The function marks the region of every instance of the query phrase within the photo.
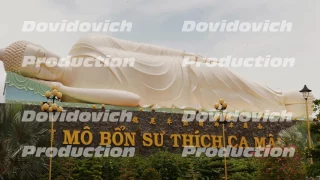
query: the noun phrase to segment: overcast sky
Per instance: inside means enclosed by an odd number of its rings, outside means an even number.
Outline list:
[[[319,69],[320,65],[319,51],[320,13],[320,4],[318,0],[219,0],[124,0],[117,0],[113,1],[103,0],[54,0],[50,1],[40,0],[17,1],[13,0],[1,1],[0,20],[0,49],[18,40],[27,40],[39,44],[61,56],[66,56],[71,47],[79,37],[86,35],[86,33],[71,33],[51,32],[41,33],[37,32],[27,33],[21,31],[24,21],[60,22],[63,20],[72,21],[76,20],[94,22],[102,22],[106,20],[117,21],[125,20],[133,22],[132,32],[117,32],[109,35],[129,40],[154,44],[196,53],[208,57],[222,57],[230,55],[234,57],[253,57],[270,55],[274,57],[294,57],[296,61],[294,68],[232,68],[238,74],[275,89],[287,90],[300,89],[306,84],[312,89],[316,97],[320,97]],[[277,21],[287,20],[293,23],[292,32],[288,33],[272,32],[254,33],[206,32],[202,33],[196,32],[189,33],[181,32],[183,21],[214,22],[241,20],[240,21],[256,22],[268,20]],[[0,62],[0,87],[2,96],[5,73]],[[0,97],[1,103],[4,97]]]

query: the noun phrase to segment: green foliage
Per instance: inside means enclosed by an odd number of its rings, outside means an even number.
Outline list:
[[[310,129],[312,136],[311,134],[314,143],[313,144],[313,148],[311,149],[306,149],[305,153],[307,157],[312,157],[313,159],[313,163],[312,165],[308,163],[307,170],[307,176],[309,177],[313,177],[320,176],[320,145],[318,139],[320,139],[320,123],[318,122],[316,123],[312,123]],[[317,140],[314,140],[315,138]]]
[[[149,157],[149,159],[151,163],[151,167],[152,167],[158,171],[160,173],[163,180],[174,180],[178,178],[181,172],[178,165],[178,160],[177,155],[175,155],[165,151],[159,151],[159,152],[154,154]]]
[[[317,99],[313,101],[313,111],[315,112],[316,116],[317,119],[320,120],[320,99]]]
[[[199,171],[202,175],[203,176],[210,179],[214,179],[221,178],[223,175],[224,177],[224,162],[223,158],[219,157],[214,157],[212,158],[202,158],[202,162],[199,166]],[[229,167],[233,164],[228,161],[227,162],[227,168],[231,168]]]
[[[291,178],[295,176],[303,178],[303,176],[314,177],[320,174],[320,167],[319,163],[320,159],[320,144],[318,140],[320,137],[320,122],[312,122],[310,127],[311,137],[311,143],[313,147],[312,149],[307,148],[308,146],[308,132],[307,125],[306,121],[302,121],[291,127],[287,129],[280,132],[279,135],[282,139],[283,144],[281,145],[288,146],[294,146],[296,149],[296,154],[294,158],[282,158],[275,162],[274,163],[274,159],[265,159],[263,165],[259,171],[260,175],[273,174],[275,178],[279,175],[289,174]],[[320,119],[320,100],[314,100],[313,105],[314,109],[313,110],[317,118]],[[314,164],[310,166],[308,158],[313,157]],[[278,166],[279,162],[277,162],[281,160],[281,167]]]
[[[258,161],[257,158],[234,158],[236,159],[231,159],[229,160],[232,165],[231,169],[228,170],[228,172],[232,174],[233,173],[237,173],[241,172],[243,174],[247,173],[248,174],[255,174],[253,173],[257,172],[258,167],[257,166]]]
[[[129,157],[118,159],[121,161],[120,174],[121,174],[119,179],[137,179],[142,175],[143,171],[149,167],[150,167],[150,163],[147,158],[144,158],[140,156],[137,156],[133,157]]]
[[[309,177],[313,177],[320,176],[320,162],[316,162],[312,165],[307,166],[307,176]]]
[[[149,168],[145,170],[144,169],[144,173],[143,171],[141,178],[140,176],[140,180],[151,180],[149,179],[158,180],[162,180],[161,176],[159,172],[153,168]]]
[[[236,172],[232,174],[230,174],[232,175],[227,178],[230,180],[258,180],[257,173],[257,172],[252,173],[244,172]]]
[[[285,180],[300,179],[304,179],[306,176],[306,171],[304,161],[303,152],[296,151],[294,157],[295,158],[285,157],[279,157],[277,158],[273,157],[259,158],[259,164],[258,175],[259,179],[264,180],[269,180],[273,179],[278,180]]]
[[[180,175],[178,179],[199,179],[201,178],[201,174],[199,171],[199,165],[201,164],[201,160],[198,159],[200,158],[195,158],[191,156],[189,157],[185,157],[177,156],[177,164],[180,171]]]
[[[85,158],[87,159],[82,159],[78,165],[79,166],[75,173],[74,177],[79,180],[85,180],[89,179],[102,180],[102,162],[100,158]]]
[[[53,175],[52,176],[57,178],[54,178],[58,180],[62,180],[66,179],[69,180],[73,180],[77,179],[78,174],[76,174],[76,172],[79,167],[80,162],[79,164],[74,158],[55,158],[52,165],[53,169],[52,171]],[[59,171],[59,175],[58,173]]]
[[[303,122],[297,122],[297,124],[291,127],[286,129],[279,132],[279,136],[282,140],[282,146],[287,146],[294,145],[295,147],[296,148],[301,151],[305,149],[308,145],[308,140],[307,125],[306,121],[301,121]]]
[[[1,110],[0,123],[0,179],[34,179],[40,174],[47,171],[48,158],[34,157],[33,156],[21,157],[21,154],[24,146],[48,146],[50,134],[48,130],[48,124],[44,123],[32,122],[21,122],[22,105],[18,104],[6,104],[4,109]]]
[[[313,141],[313,148],[311,149],[307,149],[306,151],[306,155],[312,156],[314,162],[319,162],[320,160],[320,146],[319,142],[320,136],[320,123],[318,122],[316,123],[312,123],[310,129],[311,134]]]
[[[151,179],[160,180],[168,179],[177,180],[183,180],[188,179],[201,180],[216,179],[224,176],[224,167],[223,158],[193,157],[181,157],[181,155],[171,153],[164,151],[160,151],[148,157],[137,156],[128,158],[113,158],[109,157],[105,158],[54,158],[53,165],[53,172],[52,179],[65,179],[69,180],[74,179],[95,179],[118,180],[128,180],[126,179],[139,180]],[[251,179],[256,179],[256,161],[253,159],[236,159],[228,159],[228,173],[229,179],[240,179],[237,177],[247,177]],[[47,177],[48,173],[40,177]],[[210,175],[214,173],[214,177]]]
[[[116,180],[120,175],[120,167],[121,165],[118,158],[106,157],[108,158],[104,158],[103,162],[102,173],[102,178],[106,180]]]

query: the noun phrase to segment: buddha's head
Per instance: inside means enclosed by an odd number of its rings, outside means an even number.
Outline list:
[[[5,48],[0,50],[0,60],[3,61],[4,67],[6,72],[7,71],[18,73],[21,66],[24,55],[25,47],[26,49],[27,42],[23,41],[18,41]]]
[[[53,57],[58,59],[58,56],[48,51],[42,47],[38,45],[25,41],[18,41],[14,43],[3,49],[0,49],[0,60],[3,61],[5,71],[9,72],[13,72],[27,77],[40,79],[45,80],[55,80],[59,78],[63,72],[62,70],[56,67],[50,67],[46,65],[46,61],[38,64],[34,63],[22,63],[28,58],[33,57],[34,59],[41,58],[46,58]]]

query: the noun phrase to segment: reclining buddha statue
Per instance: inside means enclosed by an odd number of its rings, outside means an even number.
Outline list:
[[[60,57],[38,45],[24,41],[18,41],[0,51],[0,60],[4,62],[5,71],[11,71],[44,84],[50,85],[55,84],[64,95],[63,101],[74,102],[82,102],[117,105],[121,106],[164,107],[169,108],[213,110],[215,103],[221,98],[228,102],[228,111],[239,110],[255,112],[268,110],[278,112],[284,110],[292,112],[296,115],[305,115],[305,102],[301,94],[297,91],[285,91],[273,90],[267,87],[246,79],[232,72],[228,68],[217,66],[199,66],[195,63],[183,65],[185,57],[189,57],[198,63],[207,63],[205,58],[198,55],[177,50],[147,44],[131,42],[103,35],[89,35],[79,40],[71,49],[68,56],[73,58],[90,57],[102,65],[106,61],[101,61],[101,57],[135,58],[133,66],[99,66],[86,67],[82,65],[78,67],[67,66],[49,66],[47,61],[43,62],[39,66],[33,65],[22,66],[22,62],[25,56],[46,57]],[[209,63],[220,63],[215,60]]]

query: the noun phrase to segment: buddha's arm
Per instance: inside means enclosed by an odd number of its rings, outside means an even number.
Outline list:
[[[108,89],[97,89],[81,88],[77,88],[65,86],[62,84],[58,82],[54,82],[39,80],[34,80],[36,79],[33,80],[46,85],[50,87],[53,85],[57,85],[62,93],[71,97],[75,99],[87,102],[101,104],[109,104],[123,106],[135,106],[139,105],[140,98],[141,97],[133,93],[125,91]]]

